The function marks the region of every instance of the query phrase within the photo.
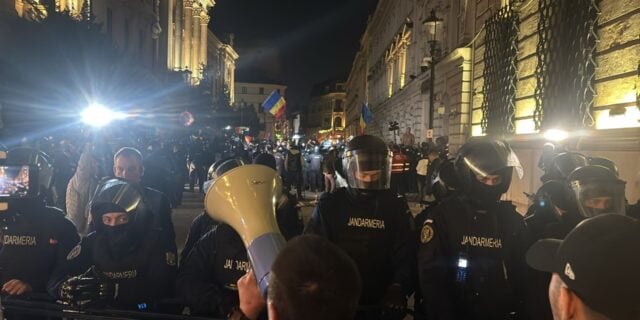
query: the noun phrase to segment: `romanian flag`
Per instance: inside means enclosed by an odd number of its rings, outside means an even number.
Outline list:
[[[276,117],[276,120],[280,118],[285,114],[286,110],[286,102],[283,97],[279,94],[278,90],[274,90],[269,96],[262,104],[263,110],[270,113]]]
[[[365,129],[367,125],[368,124],[372,121],[373,117],[373,115],[367,106],[366,103],[363,102],[361,109],[360,124],[361,135],[362,134],[364,134]]]

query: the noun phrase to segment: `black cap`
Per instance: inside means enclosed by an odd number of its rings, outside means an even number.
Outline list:
[[[541,271],[557,273],[566,285],[590,308],[612,319],[640,319],[640,249],[640,222],[629,217],[612,214],[604,214],[581,222],[564,240],[550,239],[540,240],[530,247],[526,255],[527,263],[533,268]]]

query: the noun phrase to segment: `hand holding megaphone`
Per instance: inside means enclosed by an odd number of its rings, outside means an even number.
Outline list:
[[[285,242],[284,238],[281,234],[276,221],[275,212],[275,206],[282,193],[282,180],[276,171],[264,165],[245,165],[230,170],[217,178],[207,192],[205,198],[205,209],[212,218],[230,225],[241,237],[247,250],[261,292],[265,298],[268,286],[268,278],[272,264]]]

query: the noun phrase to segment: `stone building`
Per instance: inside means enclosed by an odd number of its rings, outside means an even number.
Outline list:
[[[207,42],[209,35],[208,24],[210,19],[209,12],[216,3],[212,0],[144,0],[138,1],[116,0],[48,0],[48,2],[55,3],[55,11],[68,13],[73,19],[80,20],[94,19],[94,22],[102,25],[103,31],[117,49],[126,57],[138,60],[146,67],[158,70],[188,71],[191,85],[197,85],[201,82],[207,63]],[[47,12],[44,0],[1,0],[0,11],[9,12],[27,20],[38,21],[46,18]]]
[[[317,84],[312,88],[311,97],[307,109],[307,114],[305,124],[305,128],[308,130],[307,134],[309,137],[314,136],[319,139],[330,136],[331,137],[338,136],[342,137],[345,133],[346,114],[345,111],[345,83],[340,81],[332,80]]]
[[[233,105],[235,98],[235,62],[239,57],[238,53],[234,50],[232,37],[227,44],[219,39],[212,31],[208,30],[207,52],[208,58],[207,73],[210,78],[214,100],[219,99],[224,95],[227,95],[229,104]]]
[[[433,136],[448,136],[452,153],[471,136],[490,135],[507,139],[514,147],[525,169],[525,177],[521,180],[514,179],[508,197],[522,208],[528,204],[523,192],[534,193],[540,185],[541,170],[537,168],[541,147],[547,141],[549,129],[559,129],[568,132],[568,138],[558,144],[589,156],[603,156],[615,161],[626,184],[627,199],[633,204],[640,195],[640,105],[640,42],[638,38],[640,23],[640,1],[586,0],[564,1],[547,0],[407,1],[381,0],[369,21],[347,83],[349,126],[358,125],[360,97],[364,94],[374,114],[374,122],[367,127],[368,132],[392,140],[392,134],[385,128],[388,121],[397,120],[402,128],[411,125],[418,141],[425,141],[425,128],[433,126]],[[441,20],[439,24],[442,34],[435,33],[435,40],[422,23],[432,10]],[[432,93],[430,74],[432,65],[434,76]],[[433,110],[434,119],[429,119],[429,107]],[[367,70],[366,78],[362,77],[362,67]],[[430,94],[435,102],[429,106]],[[430,55],[432,42],[434,55]]]
[[[209,12],[215,3],[213,0],[166,0],[160,2],[163,27],[162,41],[163,55],[166,58],[168,70],[181,71],[188,70],[190,73],[191,84],[196,85],[202,80],[204,71],[206,69],[208,56],[207,51],[207,42],[209,35],[207,26],[210,20]]]
[[[270,113],[263,111],[262,104],[274,90],[278,90],[281,96],[286,97],[286,92],[287,86],[265,77],[261,77],[254,74],[239,74],[235,83],[235,91],[234,96],[235,106],[241,108],[247,106],[253,107],[258,117],[260,124],[264,126],[264,131],[259,133],[259,137],[270,137],[273,141],[282,133],[277,129],[277,122],[274,116]]]

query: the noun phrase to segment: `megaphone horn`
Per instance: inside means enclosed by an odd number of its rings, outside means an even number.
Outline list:
[[[284,245],[285,241],[279,230],[275,215],[275,206],[282,193],[282,181],[277,172],[269,167],[262,165],[244,165],[233,169],[218,177],[207,191],[205,198],[205,209],[212,218],[230,225],[241,236],[246,248],[262,294],[266,297],[268,285],[268,277],[273,262]]]

